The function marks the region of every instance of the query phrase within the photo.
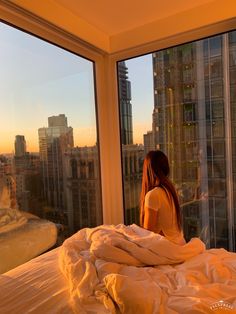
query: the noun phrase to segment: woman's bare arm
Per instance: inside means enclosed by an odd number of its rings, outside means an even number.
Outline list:
[[[154,232],[157,232],[157,227],[158,211],[147,207],[145,207],[144,216],[144,222],[143,226],[144,228]]]

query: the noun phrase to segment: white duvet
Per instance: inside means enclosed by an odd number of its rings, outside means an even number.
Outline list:
[[[217,249],[205,250],[205,246],[199,238],[194,238],[183,247],[172,243],[162,236],[143,229],[135,225],[127,226],[122,225],[114,226],[103,225],[92,229],[83,229],[65,241],[60,250],[59,259],[60,268],[68,281],[71,297],[71,302],[75,313],[99,313],[152,314],[165,313],[169,314],[180,313],[216,313],[216,307],[225,306],[230,307],[231,314],[236,308],[236,253],[230,253],[223,249]]]

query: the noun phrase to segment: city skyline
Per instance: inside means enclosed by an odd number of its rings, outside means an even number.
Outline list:
[[[49,220],[61,225],[58,237],[57,244],[59,244],[70,234],[87,225],[95,226],[102,223],[101,196],[99,158],[98,147],[97,145],[81,147],[74,147],[73,129],[69,124],[65,113],[48,117],[47,122],[47,126],[38,128],[39,154],[34,154],[27,151],[27,144],[24,135],[16,135],[14,143],[15,147],[15,152],[10,156],[0,155],[0,178],[6,186],[11,204],[11,207],[25,212],[29,212],[41,218]]]
[[[15,137],[18,135],[21,135],[25,137],[26,143],[26,148],[27,152],[34,153],[39,153],[38,132],[38,128],[42,127],[46,127],[44,126],[40,126],[35,129],[34,133],[35,133],[33,137],[32,134],[25,135],[28,133],[21,132],[17,133],[11,132],[10,140],[6,139],[1,139],[0,148],[0,155],[9,154],[14,154],[15,151],[14,146]],[[96,145],[96,128],[83,128],[85,129],[78,128],[74,128],[73,126],[74,134],[75,147],[79,147],[92,146]],[[84,135],[83,134],[87,129],[89,133],[90,133],[88,137],[82,139],[80,134]],[[32,142],[28,139],[32,139],[36,141],[35,145],[32,145]]]
[[[75,144],[81,146],[95,144],[97,140],[96,135],[96,124],[93,68],[93,62],[92,62],[23,32],[2,23],[0,25],[0,58],[5,61],[1,64],[0,82],[1,108],[1,117],[0,132],[1,136],[0,149],[0,154],[13,152],[15,134],[24,135],[28,144],[28,150],[32,152],[38,151],[37,136],[37,128],[45,125],[47,117],[61,113],[65,113],[69,120],[75,131]]]
[[[3,61],[0,77],[1,105],[1,117],[0,132],[1,136],[0,149],[0,154],[11,154],[14,150],[15,135],[24,135],[27,143],[27,151],[32,152],[39,152],[37,128],[42,127],[46,124],[47,117],[64,113],[74,130],[75,146],[91,146],[97,143],[94,88],[93,67],[92,62],[75,55],[23,32],[1,23],[0,28],[0,56]],[[131,97],[131,103],[136,109],[133,117],[134,125],[134,143],[143,144],[143,136],[151,127],[151,119],[154,101],[153,100],[152,58],[150,54],[136,59],[127,60],[128,76],[132,84]],[[145,108],[140,115],[141,108]]]

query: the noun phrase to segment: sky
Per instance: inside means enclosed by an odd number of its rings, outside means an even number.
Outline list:
[[[144,56],[138,57],[131,59],[125,61],[126,65],[128,68],[128,77],[131,82],[131,89],[133,122],[133,140],[135,144],[143,144],[143,135],[148,131],[152,130],[152,114],[154,106],[153,86],[152,57],[152,53]]]
[[[88,146],[96,144],[96,126],[93,71],[93,63],[87,60],[30,35],[4,24],[0,22],[0,113],[0,153],[10,153],[14,151],[14,145],[15,135],[25,135],[28,152],[38,152],[38,128],[47,127],[47,118],[53,115],[66,114],[69,126],[73,127],[75,146]],[[131,85],[133,117],[134,143],[142,143],[144,133],[151,129],[152,120],[153,100],[152,61],[151,54],[141,57],[127,60],[128,74]]]
[[[73,127],[74,131],[75,145],[82,146],[96,144],[96,126],[94,93],[93,74],[93,63],[57,47],[4,24],[0,22],[0,114],[0,153],[8,153],[14,151],[14,143],[15,135],[24,135],[27,143],[27,150],[31,152],[38,151],[38,128],[43,127],[47,127],[47,119],[49,116],[56,115],[63,113],[67,116],[68,121],[68,125]]]

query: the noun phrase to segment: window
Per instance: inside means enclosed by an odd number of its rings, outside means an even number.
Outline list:
[[[73,179],[77,179],[78,178],[78,174],[77,161],[76,159],[72,159],[70,162],[71,166],[71,175]]]
[[[55,240],[55,245],[59,245],[65,238],[83,227],[98,225],[102,223],[102,211],[98,143],[96,125],[93,62],[85,59],[11,27],[0,23],[0,83],[1,87],[0,146],[0,198],[3,188],[9,198],[8,205],[19,210],[22,215],[29,218],[31,214],[50,221],[58,228],[58,236]],[[18,233],[18,242],[22,238]],[[45,220],[37,220],[43,224]],[[45,250],[49,249],[45,243]],[[29,237],[29,242],[34,240]]]
[[[221,58],[213,58],[215,59],[211,59],[210,66],[210,74],[212,79],[214,78],[218,78],[220,77],[221,79],[222,75],[222,62]]]
[[[192,62],[193,60],[193,44],[188,44],[184,45],[178,47],[180,48],[178,50],[181,55],[182,53],[182,60],[183,64],[188,64]],[[169,50],[175,49],[176,48],[173,48]]]
[[[232,49],[230,52],[230,66],[236,66],[236,44],[234,50]]]
[[[220,55],[221,55],[222,51],[221,52],[221,47],[222,37],[220,36],[216,36],[214,37],[213,37],[209,39],[210,49],[210,56],[213,57]]]
[[[229,40],[230,44],[234,44],[235,46],[236,42],[236,33],[234,32],[230,32],[229,35]]]
[[[190,102],[195,101],[195,90],[193,86],[191,85],[184,85],[183,88],[183,102]]]
[[[219,99],[223,98],[223,86],[222,81],[211,81],[211,96],[213,99],[216,98],[221,98]]]
[[[195,121],[195,105],[193,104],[186,104],[183,106],[184,112],[184,120],[186,123]]]
[[[223,118],[224,118],[224,104],[223,102],[213,101],[212,99],[211,103],[212,111],[212,119]]]
[[[188,84],[192,82],[194,77],[194,75],[193,68],[192,68],[187,65],[186,64],[183,68],[183,82],[186,84]]]
[[[228,231],[230,224],[228,220],[228,213],[232,213],[236,210],[235,181],[229,179],[227,173],[232,168],[235,174],[236,139],[235,114],[236,114],[235,47],[235,31],[166,49],[142,57],[121,61],[126,68],[126,72],[132,97],[128,102],[132,107],[131,121],[132,128],[128,131],[133,134],[132,141],[126,143],[121,135],[123,157],[127,150],[136,154],[135,147],[139,146],[139,157],[142,161],[149,150],[161,149],[168,155],[170,166],[170,175],[178,191],[183,213],[183,226],[186,239],[196,236],[202,236],[206,244],[210,247],[218,247],[222,246],[227,249],[235,250],[235,243],[230,247],[231,235]],[[133,180],[136,170],[132,173],[127,173],[126,168],[129,163],[126,159],[123,163],[124,200],[126,223],[139,223],[139,197],[141,189],[142,174],[140,168],[135,181]],[[225,121],[225,112],[230,112],[232,121]],[[207,233],[201,229],[208,223],[208,238],[206,238]],[[226,86],[225,77],[229,77],[230,86]],[[228,55],[229,63],[225,62],[225,50]],[[229,138],[225,135],[231,132],[232,136]],[[236,230],[236,219],[232,227]],[[126,155],[127,159],[131,159],[131,154]],[[228,154],[232,148],[232,155]],[[121,114],[121,126],[123,118]]]

